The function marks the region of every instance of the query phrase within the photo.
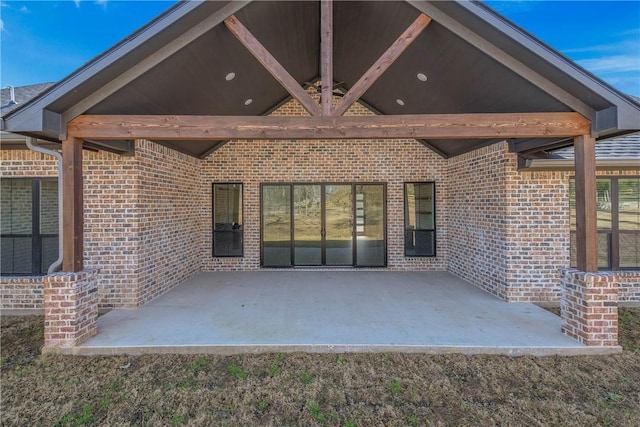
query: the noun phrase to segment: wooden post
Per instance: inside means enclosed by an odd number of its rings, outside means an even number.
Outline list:
[[[83,188],[82,165],[82,148],[83,140],[69,136],[62,144],[63,166],[63,231],[64,235],[63,246],[63,272],[78,272],[83,270]]]
[[[597,229],[596,184],[595,139],[589,135],[585,135],[574,138],[575,158],[576,217],[576,233],[577,269],[583,272],[598,272],[597,251]]]
[[[332,110],[333,82],[333,0],[321,0],[321,48],[320,67],[322,88],[321,91],[321,107],[323,116],[331,116]]]

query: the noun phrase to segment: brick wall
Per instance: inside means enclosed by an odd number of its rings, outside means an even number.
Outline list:
[[[387,238],[388,268],[392,270],[445,270],[448,262],[446,192],[446,161],[414,140],[335,140],[281,141],[231,141],[216,151],[202,163],[201,191],[203,196],[200,214],[200,220],[204,227],[201,239],[202,248],[201,252],[203,271],[226,270],[259,269],[260,265],[260,183],[357,183],[382,182],[387,184]],[[403,184],[408,181],[436,181],[437,258],[404,258],[404,229]],[[212,258],[212,247],[211,186],[213,182],[242,182],[244,195],[244,258]],[[272,114],[277,115],[298,115],[305,114],[296,101],[290,101]],[[357,104],[347,114],[372,114]]]
[[[449,254],[450,253],[449,271],[501,298],[508,298],[507,286],[507,213],[507,167],[510,160],[505,142],[486,147],[449,159],[447,189]]]
[[[127,157],[105,152],[94,153],[85,151],[83,157],[84,191],[84,258],[85,269],[99,271],[99,303],[101,308],[122,307],[134,307],[138,305],[138,283],[140,275],[138,265],[138,250],[139,242],[137,220],[138,179],[137,160],[133,157]]]
[[[148,301],[198,273],[201,267],[200,251],[202,230],[199,214],[202,199],[199,182],[199,168],[200,160],[148,141],[136,141],[136,159],[139,176],[137,222],[134,226],[138,231],[138,244],[135,254],[138,258],[137,271],[139,275],[138,305]]]
[[[618,293],[620,302],[629,303],[631,302],[636,303],[640,303],[640,271],[633,271],[625,272],[617,272],[616,276],[618,284]]]
[[[540,302],[559,301],[561,295],[560,282],[562,277],[561,270],[567,266],[569,261],[569,195],[568,178],[564,172],[517,172],[515,155],[511,155],[507,164],[507,233],[507,300],[512,301],[533,301]]]
[[[43,284],[42,277],[21,277],[3,277],[0,281],[0,310],[12,309],[15,310],[31,310],[43,308]]]
[[[84,243],[85,269],[99,271],[99,304],[101,308],[122,307],[135,307],[189,278],[200,270],[200,240],[202,226],[198,217],[201,200],[199,181],[198,160],[147,141],[136,141],[136,155],[129,157],[106,152],[83,152],[85,236]],[[2,150],[2,177],[57,177],[56,161],[52,157],[27,150]],[[0,281],[2,285],[2,308],[22,308],[28,298],[42,308],[42,282],[40,278],[15,278],[3,277]],[[27,283],[35,283],[30,297]]]
[[[563,320],[562,330],[567,335],[586,345],[593,346],[616,346],[618,342],[618,289],[615,274],[611,273],[586,273],[573,270],[563,270],[562,287],[561,316]]]
[[[44,297],[45,301],[44,320],[44,350],[48,352],[55,352],[62,348],[68,348],[76,345],[97,333],[98,301],[97,292],[98,284],[96,271],[84,271],[75,273],[55,273],[44,278]]]

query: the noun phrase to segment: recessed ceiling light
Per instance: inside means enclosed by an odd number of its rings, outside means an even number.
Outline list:
[[[396,99],[396,103],[401,106],[404,106],[405,104],[405,102],[401,99]]]
[[[235,78],[236,74],[233,72],[231,72],[229,73],[225,76],[225,78],[228,82],[229,81],[233,80]]]
[[[244,105],[247,106],[249,105],[254,101],[250,98],[249,98],[244,101]]]
[[[427,81],[427,75],[423,73],[418,73],[417,76],[418,80],[422,81],[423,82]]]

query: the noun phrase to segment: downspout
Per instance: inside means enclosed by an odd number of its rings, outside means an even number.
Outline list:
[[[27,137],[26,142],[27,147],[32,150],[40,153],[54,156],[58,162],[58,213],[59,233],[58,238],[59,242],[58,257],[54,263],[50,265],[47,271],[48,275],[60,270],[63,258],[63,220],[62,216],[63,208],[63,187],[62,183],[63,179],[62,156],[60,152],[42,147],[43,146],[36,145],[36,140],[31,137]]]

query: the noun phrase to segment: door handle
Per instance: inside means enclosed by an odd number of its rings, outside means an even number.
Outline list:
[[[326,237],[326,230],[325,228],[321,228],[321,229],[320,233],[323,238]]]

